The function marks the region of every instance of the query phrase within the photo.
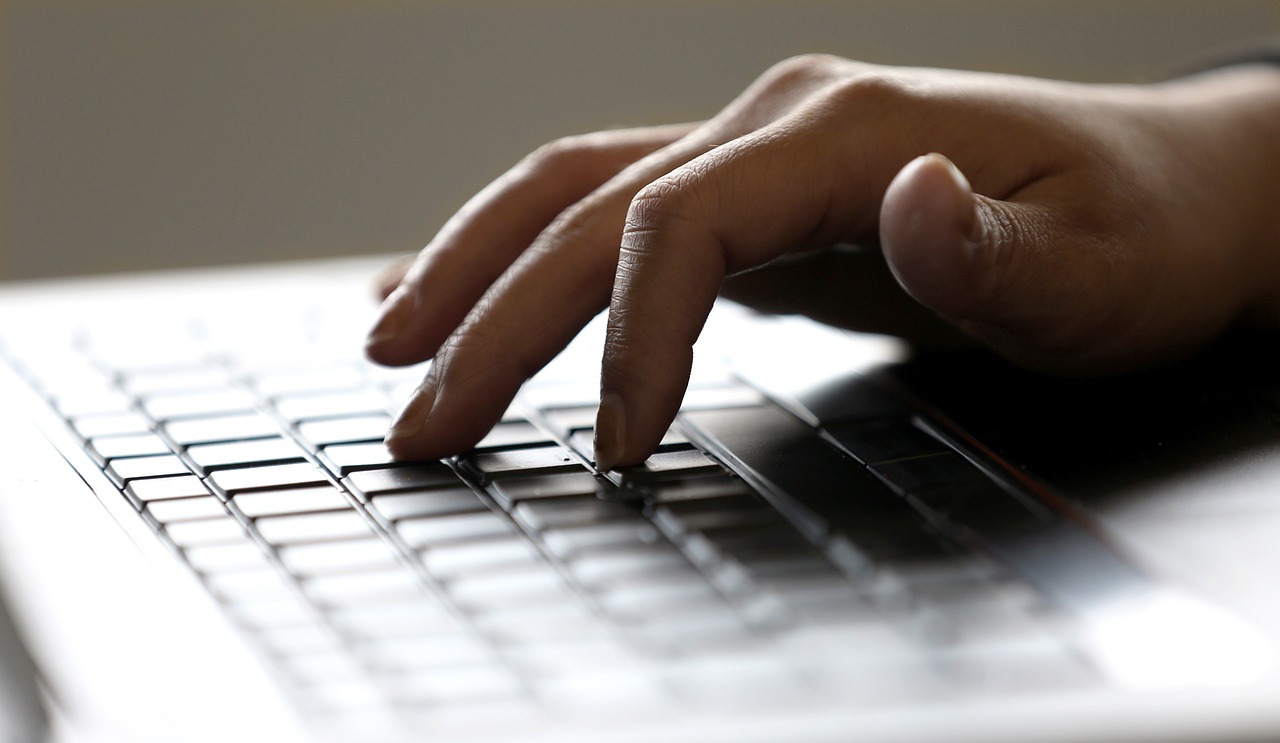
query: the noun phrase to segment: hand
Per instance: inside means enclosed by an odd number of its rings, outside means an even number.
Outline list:
[[[366,349],[371,358],[386,365],[436,361],[388,434],[387,445],[398,458],[435,458],[466,451],[496,422],[524,380],[550,361],[599,310],[610,309],[595,452],[601,469],[640,462],[653,451],[677,410],[688,379],[694,344],[718,291],[770,309],[804,313],[848,327],[936,340],[955,329],[1026,367],[1068,374],[1097,374],[1157,363],[1189,352],[1239,320],[1280,324],[1280,220],[1273,216],[1280,169],[1280,70],[1245,66],[1151,86],[1094,86],[986,74],[878,67],[825,56],[805,56],[775,65],[717,116],[702,124],[606,132],[563,139],[539,149],[472,199],[411,262],[400,263],[381,279],[387,297]],[[878,236],[882,250],[833,249]]]

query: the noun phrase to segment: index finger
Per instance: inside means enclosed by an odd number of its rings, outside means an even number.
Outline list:
[[[693,349],[725,276],[765,263],[795,248],[833,242],[873,230],[884,188],[893,173],[892,157],[873,167],[870,163],[840,164],[831,151],[831,139],[802,121],[784,120],[699,157],[643,189],[632,202],[626,222],[612,296],[601,380],[601,405],[596,428],[596,458],[601,470],[641,462],[655,449],[678,410],[692,365]]]

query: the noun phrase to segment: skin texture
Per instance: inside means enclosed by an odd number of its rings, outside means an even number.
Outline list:
[[[688,380],[694,342],[718,293],[769,311],[802,313],[843,327],[898,335],[922,343],[979,342],[1027,368],[1062,374],[1111,374],[1185,356],[1237,322],[1280,325],[1280,220],[1273,205],[1280,175],[1280,70],[1248,65],[1152,86],[1094,86],[988,74],[874,66],[822,55],[785,60],[769,70],[714,118],[699,124],[605,132],[557,140],[533,153],[472,199],[417,256],[391,266],[377,282],[386,300],[365,349],[372,360],[397,366],[435,358],[427,377],[395,421],[386,443],[396,457],[429,459],[460,453],[476,443],[503,412],[522,382],[548,362],[598,311],[609,308],[595,448],[602,469],[641,462],[653,451],[676,412]]]

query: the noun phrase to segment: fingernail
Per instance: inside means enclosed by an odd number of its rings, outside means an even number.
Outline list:
[[[391,293],[383,303],[381,314],[370,332],[366,341],[366,348],[371,348],[390,341],[398,336],[407,322],[412,306],[407,290],[402,286]]]
[[[617,393],[606,393],[601,400],[595,429],[594,446],[597,471],[604,472],[611,470],[620,460],[626,443],[625,432],[626,414],[622,399]]]
[[[951,160],[940,153],[933,152],[926,156],[944,165],[956,188],[956,195],[964,200],[959,205],[960,225],[962,232],[969,241],[974,244],[980,243],[982,239],[983,225],[977,214],[977,206],[974,202],[972,186],[965,176]]]
[[[384,442],[390,446],[393,440],[401,440],[413,437],[423,429],[433,407],[436,397],[436,383],[432,380],[427,380],[414,392],[410,399],[397,415],[385,438]]]

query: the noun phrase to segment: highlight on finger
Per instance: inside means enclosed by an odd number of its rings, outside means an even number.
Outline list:
[[[433,357],[441,345],[460,325],[488,289],[562,212],[573,206],[638,159],[682,136],[694,125],[677,125],[568,137],[539,149],[472,198],[443,228],[403,274],[400,286],[406,290],[397,297],[391,292],[370,335],[365,353],[375,362],[390,365],[415,364]]]

